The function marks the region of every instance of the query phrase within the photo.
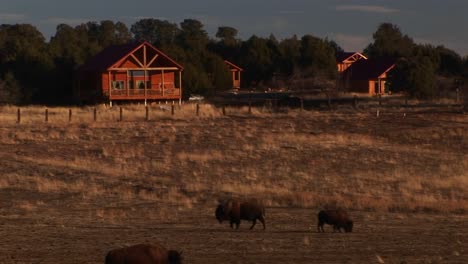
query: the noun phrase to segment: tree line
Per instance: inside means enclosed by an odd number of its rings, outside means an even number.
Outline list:
[[[337,81],[336,53],[344,51],[336,42],[311,35],[293,36],[280,40],[273,35],[266,37],[252,36],[245,40],[239,38],[237,29],[226,26],[219,27],[214,37],[210,37],[199,20],[187,19],[178,24],[163,20],[148,18],[139,20],[129,27],[125,23],[106,20],[98,22],[89,22],[74,26],[63,24],[57,25],[55,34],[47,42],[43,35],[35,26],[28,24],[0,24],[0,103],[19,104],[72,104],[79,103],[74,93],[76,70],[89,59],[108,46],[136,41],[146,40],[184,66],[183,83],[185,96],[192,94],[208,95],[230,88],[230,75],[223,61],[226,59],[244,68],[241,87],[258,88],[318,89],[335,90]],[[459,87],[468,77],[468,57],[463,58],[455,52],[442,46],[416,44],[410,37],[402,33],[396,25],[383,22],[373,35],[373,42],[368,45],[363,53],[370,58],[393,57],[397,62],[397,66],[389,77],[389,90],[397,92],[405,92],[414,97],[429,97],[436,96],[440,87]]]

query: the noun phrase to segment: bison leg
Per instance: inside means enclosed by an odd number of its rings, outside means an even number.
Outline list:
[[[261,222],[263,226],[263,230],[267,229],[266,228],[265,223],[265,218],[264,220],[263,216],[261,216],[258,218],[260,222]]]
[[[339,225],[334,225],[334,229],[335,233],[337,231],[340,233],[342,233],[341,228]]]
[[[324,230],[324,226],[325,222],[323,221],[321,221],[319,220],[317,228],[318,228],[318,232],[325,232]]]
[[[256,219],[254,219],[253,222],[252,227],[251,225],[250,230],[252,230],[256,224]]]

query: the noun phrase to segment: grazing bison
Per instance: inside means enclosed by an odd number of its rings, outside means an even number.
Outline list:
[[[231,199],[220,203],[217,207],[215,213],[216,218],[221,224],[223,220],[229,220],[231,228],[233,228],[233,224],[236,224],[236,229],[238,229],[240,224],[240,220],[246,220],[254,222],[250,228],[253,229],[256,224],[257,218],[262,224],[265,230],[265,210],[262,204],[255,200],[244,201],[240,201],[233,199]]]
[[[325,223],[333,226],[334,231],[338,231],[341,232],[341,228],[343,228],[345,232],[352,232],[353,224],[353,222],[348,215],[346,211],[342,210],[323,210],[318,213],[318,232],[324,232],[324,230],[323,226]]]
[[[112,250],[107,253],[105,260],[105,264],[178,264],[182,263],[182,259],[181,255],[178,251],[172,250],[168,250],[164,247],[158,244],[139,244],[133,246],[122,248]]]

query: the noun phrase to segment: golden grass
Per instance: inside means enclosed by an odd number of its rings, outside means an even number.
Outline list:
[[[465,149],[467,142],[466,115],[432,115],[389,116],[379,120],[369,113],[295,111],[277,114],[255,108],[249,116],[247,108],[226,108],[227,116],[223,116],[220,108],[205,104],[200,106],[200,115],[196,117],[194,104],[176,106],[174,117],[165,107],[171,105],[152,105],[150,113],[151,122],[145,122],[145,108],[141,105],[124,106],[124,122],[119,122],[119,107],[98,107],[98,122],[92,122],[92,108],[73,108],[74,116],[69,124],[67,108],[49,108],[49,123],[44,123],[42,106],[24,108],[22,124],[15,124],[16,107],[6,106],[0,108],[0,120],[4,123],[0,130],[0,156],[4,165],[0,177],[0,190],[11,190],[45,196],[64,197],[68,203],[94,210],[89,215],[110,223],[133,215],[113,207],[132,206],[149,202],[158,204],[158,211],[148,212],[148,217],[172,217],[178,212],[174,208],[192,209],[201,206],[213,206],[218,198],[225,196],[256,197],[263,200],[267,206],[295,206],[311,208],[326,208],[341,207],[357,210],[466,212],[468,208],[468,161]],[[27,212],[50,204],[38,204],[33,200],[19,199],[16,207]]]

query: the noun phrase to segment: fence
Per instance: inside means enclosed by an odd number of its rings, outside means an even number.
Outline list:
[[[261,109],[253,111],[251,107],[242,107],[225,105],[221,106],[215,106],[211,104],[206,104],[197,103],[180,105],[172,104],[165,104],[149,106],[136,105],[118,106],[114,106],[76,107],[69,108],[59,107],[51,107],[29,106],[22,107],[6,106],[0,107],[0,123],[15,123],[19,124],[36,123],[81,123],[104,122],[112,122],[155,121],[159,119],[170,118],[179,119],[214,117],[220,117],[235,114],[259,114],[265,110]]]
[[[226,100],[215,102],[214,104],[194,103],[178,105],[172,104],[162,104],[149,106],[133,105],[108,107],[104,106],[66,108],[60,107],[52,108],[32,106],[21,108],[6,106],[0,108],[0,122],[33,123],[41,122],[48,123],[60,122],[77,123],[102,122],[149,121],[165,118],[182,118],[215,117],[239,115],[256,115],[290,113],[301,113],[307,110],[329,110],[351,109],[374,112],[378,116],[383,113],[396,112],[448,112],[459,113],[465,111],[463,104],[450,101],[439,101],[441,102],[411,100],[406,98],[360,98],[356,97],[344,98],[332,98],[306,99],[295,97],[289,97],[280,99],[250,100]]]

